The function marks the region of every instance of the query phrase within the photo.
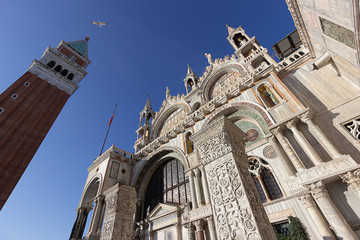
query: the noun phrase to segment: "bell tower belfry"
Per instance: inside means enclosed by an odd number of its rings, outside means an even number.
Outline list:
[[[135,151],[137,151],[147,144],[149,142],[150,132],[151,121],[155,118],[155,113],[152,109],[150,100],[150,96],[148,96],[148,98],[144,108],[140,113],[139,126],[138,130],[136,131],[137,133],[137,140],[135,143]]]
[[[226,25],[228,32],[228,36],[227,38],[232,47],[235,49],[235,53],[239,58],[242,64],[243,64],[251,71],[261,66],[268,65],[277,65],[276,61],[270,56],[267,49],[261,46],[258,42],[255,36],[250,38],[246,33],[244,29],[240,26],[236,29]]]
[[[80,81],[87,75],[86,68],[90,62],[88,58],[88,36],[84,40],[69,42],[61,41],[56,49],[48,46],[40,60],[34,60],[29,69],[16,81],[6,90],[0,96],[0,203],[0,209],[2,208],[51,127],[68,99],[76,90]]]
[[[199,80],[198,76],[194,73],[190,66],[188,64],[187,74],[184,80],[185,88],[186,88],[186,92],[187,94],[198,88],[199,86],[198,87]]]

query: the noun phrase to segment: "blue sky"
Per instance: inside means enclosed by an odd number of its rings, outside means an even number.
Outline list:
[[[3,24],[0,42],[0,92],[2,92],[23,74],[35,58],[39,59],[47,46],[56,47],[61,40],[70,41],[79,40],[89,36],[89,57],[92,62],[87,69],[88,75],[80,84],[79,88],[68,101],[10,197],[0,213],[0,240],[26,239],[43,240],[61,240],[68,239],[76,216],[75,210],[79,201],[87,175],[87,169],[99,153],[115,103],[119,105],[114,118],[105,149],[109,148],[112,144],[132,153],[138,125],[139,115],[150,93],[153,109],[157,112],[165,96],[165,89],[167,85],[172,95],[185,93],[183,81],[189,63],[196,75],[201,76],[208,62],[203,53],[211,53],[214,59],[230,55],[235,52],[227,41],[227,31],[225,24],[234,27],[241,25],[250,36],[256,36],[260,44],[267,48],[272,53],[271,46],[295,29],[294,24],[284,0],[270,1],[257,0],[249,1],[240,0],[216,1],[142,1],[107,1],[79,0],[55,1],[1,0],[0,20]],[[109,25],[101,29],[89,22],[93,20],[107,21]]]

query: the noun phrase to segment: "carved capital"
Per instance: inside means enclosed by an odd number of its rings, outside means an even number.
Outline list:
[[[356,189],[360,188],[360,169],[358,169],[352,172],[348,172],[345,174],[340,176],[343,181],[343,182],[347,183],[348,186],[352,186],[355,190]]]
[[[296,124],[294,120],[293,119],[285,123],[286,127],[289,129],[296,128]]]
[[[204,231],[204,221],[202,220],[197,220],[193,222],[195,226],[196,230],[196,232],[200,231]]]
[[[274,135],[277,135],[282,134],[282,131],[280,126],[276,127],[270,130]]]
[[[309,121],[311,121],[311,117],[309,113],[310,112],[306,112],[302,114],[299,116],[299,118],[302,122],[307,123]]]
[[[214,220],[213,216],[210,216],[206,218],[206,220],[210,229],[214,229],[215,227]]]
[[[303,193],[298,196],[298,198],[305,207],[306,208],[312,207],[316,206],[315,202],[311,194],[306,192],[307,193]]]
[[[307,186],[308,189],[311,193],[315,200],[316,200],[323,197],[328,197],[328,192],[325,186],[322,181],[318,181],[320,182],[313,183]]]
[[[196,169],[193,169],[194,175],[195,173],[196,178],[200,177],[200,170],[198,168],[194,168]]]
[[[266,138],[267,142],[272,144],[275,143],[275,136],[273,135],[268,136]]]

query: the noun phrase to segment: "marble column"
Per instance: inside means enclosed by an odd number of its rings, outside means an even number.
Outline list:
[[[281,130],[280,127],[276,127],[276,128],[271,129],[271,131],[276,137],[281,145],[288,156],[293,165],[297,171],[302,171],[305,169],[303,164],[297,156],[296,154],[288,143],[283,135]]]
[[[353,188],[354,190],[357,194],[360,199],[360,169],[358,169],[352,172],[348,172],[345,174],[340,176],[342,177],[343,182],[347,183],[348,186]]]
[[[205,201],[205,203],[206,205],[210,203],[210,198],[209,191],[206,179],[206,174],[203,166],[200,166],[201,176],[203,190]]]
[[[201,179],[200,170],[197,168],[195,168],[196,169],[193,169],[194,174],[195,172],[195,187],[196,191],[197,199],[198,204],[202,206],[204,205],[203,195],[201,183]]]
[[[196,237],[197,240],[205,240],[204,222],[203,220],[197,220],[195,221],[194,221]]]
[[[284,168],[288,176],[295,176],[295,175],[289,163],[286,159],[284,155],[282,153],[278,145],[278,144],[275,139],[275,136],[272,135],[272,136],[267,137],[267,140],[271,145],[274,149]]]
[[[104,196],[102,195],[101,195],[95,199],[95,205],[91,221],[87,235],[89,235],[88,239],[92,238],[89,236],[91,235],[97,235],[99,236],[97,232],[99,226],[99,222],[101,217],[101,212],[102,214]]]
[[[190,171],[187,173],[188,175],[190,185],[190,189],[192,202],[192,208],[194,209],[198,208],[198,205],[196,193],[194,182],[194,175],[193,171]]]
[[[286,123],[287,128],[291,130],[293,133],[296,140],[300,145],[303,149],[312,162],[316,165],[317,165],[323,162],[321,160],[320,158],[311,146],[303,136],[297,128],[294,120],[291,120]]]
[[[77,217],[75,222],[70,236],[70,240],[81,240],[82,238],[82,237],[86,223],[87,218],[89,211],[89,209],[85,207],[81,207],[77,209]]]
[[[185,225],[185,229],[186,227],[188,231],[188,240],[195,240],[195,234],[194,225],[191,223],[189,223]]]
[[[319,182],[313,183],[308,186],[308,189],[311,193],[320,209],[331,226],[335,233],[339,239],[354,240],[359,240],[359,239],[335,205],[329,196],[326,187],[320,180]]]
[[[300,120],[308,125],[310,130],[314,133],[314,137],[320,142],[321,142],[331,157],[334,159],[339,157],[343,155],[337,150],[337,149],[326,136],[312,121],[309,116],[309,115],[308,111],[307,113],[303,114],[300,116]]]
[[[208,225],[210,236],[210,240],[215,240],[217,239],[216,235],[216,231],[214,221],[213,216],[211,216],[207,218],[206,219]]]
[[[318,209],[311,194],[309,193],[302,193],[298,198],[304,206],[312,219],[316,227],[323,239],[328,240],[334,240],[334,238],[330,229],[326,222],[321,213]]]

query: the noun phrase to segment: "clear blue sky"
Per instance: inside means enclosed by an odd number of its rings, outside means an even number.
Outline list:
[[[165,96],[165,87],[168,86],[172,95],[185,92],[183,81],[189,63],[196,75],[201,76],[207,64],[204,52],[211,53],[214,59],[233,54],[233,49],[227,41],[227,31],[225,24],[235,27],[241,25],[250,36],[256,36],[260,44],[272,51],[271,46],[295,29],[294,24],[284,0],[271,1],[267,0],[191,1],[186,0],[176,1],[118,1],[68,0],[64,1],[16,0],[2,0],[0,10],[0,22],[2,22],[2,32],[0,40],[0,92],[2,92],[23,74],[30,65],[34,58],[39,59],[47,46],[56,47],[60,40],[71,41],[83,39],[90,35],[89,48],[89,58],[93,61],[87,68],[88,76],[80,83],[80,87],[68,101],[4,207],[0,213],[0,240],[26,239],[35,240],[61,240],[68,239],[76,216],[76,210],[87,175],[87,169],[99,153],[115,103],[118,105],[105,149],[113,144],[132,153],[138,125],[139,113],[145,105],[147,94],[150,94],[153,108],[157,112]],[[106,21],[110,24],[100,29],[95,25],[89,24],[92,20]]]

